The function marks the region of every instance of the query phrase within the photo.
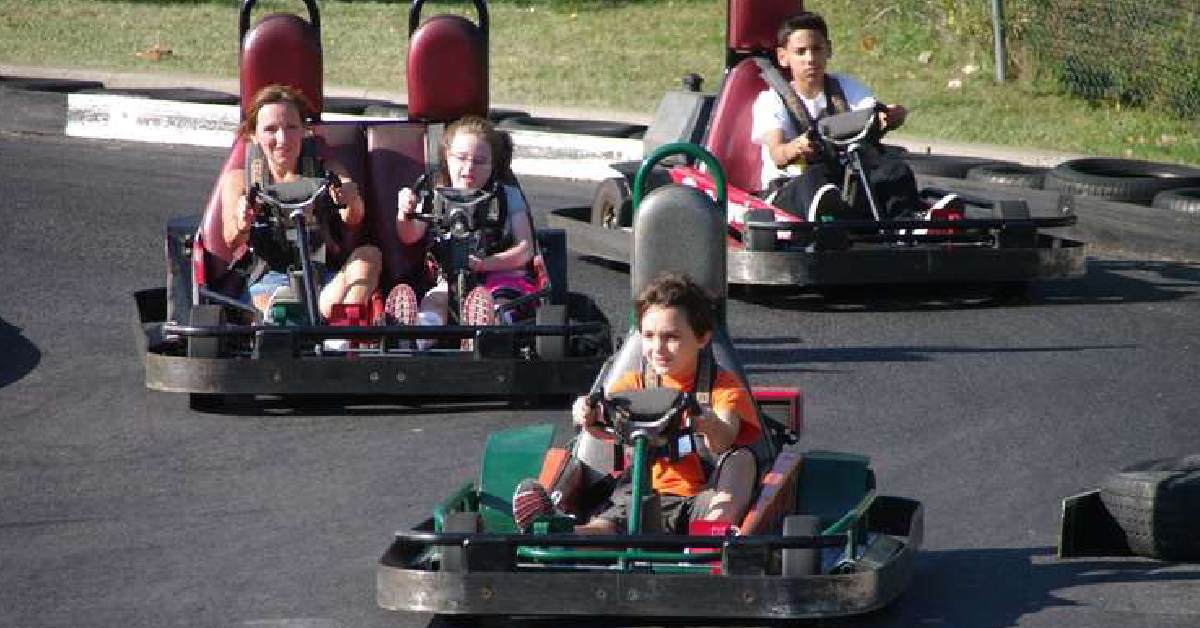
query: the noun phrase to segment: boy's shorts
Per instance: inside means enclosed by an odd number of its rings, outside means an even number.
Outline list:
[[[657,522],[648,520],[648,526],[656,529],[643,530],[647,532],[663,532],[675,534],[687,534],[690,522],[697,519],[707,512],[715,492],[714,488],[707,488],[695,495],[686,497],[668,494],[659,494],[660,512]],[[629,513],[632,495],[632,483],[623,481],[613,492],[610,498],[610,506],[595,517],[612,522],[622,532],[628,529]]]

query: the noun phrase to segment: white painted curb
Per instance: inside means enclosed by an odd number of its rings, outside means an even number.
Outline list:
[[[70,93],[67,99],[66,136],[228,148],[234,141],[239,119],[238,106],[169,101],[119,95]],[[512,169],[518,174],[593,181],[619,175],[608,164],[620,161],[640,161],[643,155],[642,140],[522,130],[511,130],[515,151]],[[328,113],[323,116],[328,120],[387,120],[391,119]]]

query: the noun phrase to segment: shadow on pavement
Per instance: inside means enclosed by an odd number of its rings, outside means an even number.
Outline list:
[[[1057,607],[1102,606],[1106,598],[1111,601],[1126,597],[1145,602],[1144,612],[1152,612],[1168,600],[1144,599],[1145,591],[1108,587],[1101,593],[1082,590],[1097,585],[1200,582],[1200,568],[1165,569],[1173,564],[1137,558],[1102,558],[1058,560],[1052,547],[932,551],[920,554],[916,575],[910,587],[894,605],[877,613],[853,620],[842,620],[825,624],[831,626],[908,626],[927,625],[996,628],[1020,625],[1021,617]],[[1080,588],[1075,594],[1065,593],[1072,588]],[[1088,599],[1082,603],[1076,597]]]
[[[568,625],[589,628],[621,626],[811,626],[815,627],[928,626],[995,628],[1020,625],[1022,617],[1057,607],[1073,607],[1093,604],[1078,601],[1065,592],[1073,588],[1112,584],[1200,583],[1200,567],[1172,568],[1171,564],[1141,559],[1055,559],[1053,547],[934,551],[920,553],[916,573],[908,589],[889,607],[863,616],[794,622],[685,622],[660,619],[571,618],[565,622],[560,618],[531,619],[495,623],[489,618],[483,625],[507,625],[535,628]],[[456,624],[435,617],[430,626],[451,626]],[[1151,607],[1142,610],[1149,613],[1160,604],[1147,600]],[[1114,592],[1119,596],[1133,595],[1128,589]]]
[[[800,337],[754,337],[732,339],[747,372],[756,373],[797,372],[819,373],[842,372],[836,369],[811,368],[798,366],[797,361],[807,364],[820,363],[920,362],[932,361],[935,355],[948,355],[1050,353],[1122,350],[1137,348],[1132,344],[1110,345],[1054,345],[1038,347],[976,347],[927,345],[901,346],[875,346],[824,348],[805,348]]]
[[[218,395],[189,395],[188,402],[190,408],[199,413],[239,416],[298,418],[329,416],[414,416],[436,414],[463,414],[486,411],[525,409],[532,410],[569,408],[571,399],[552,396],[525,397],[506,399],[477,399],[448,402],[445,397],[407,398],[402,399],[383,397],[376,398],[328,395],[288,396]]]
[[[3,388],[21,379],[40,364],[41,355],[40,350],[29,340],[21,335],[21,329],[0,318],[0,355],[5,356],[0,361],[0,388]]]
[[[1115,303],[1144,303],[1172,301],[1200,294],[1200,264],[1194,263],[1121,260],[1091,260],[1086,275],[1077,279],[1028,283],[837,286],[817,289],[767,286],[736,286],[730,293],[736,298],[760,305],[796,311],[928,311],[996,307],[1010,307]]]

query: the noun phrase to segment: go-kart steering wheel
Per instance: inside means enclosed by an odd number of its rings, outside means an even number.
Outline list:
[[[302,177],[296,181],[271,184],[265,188],[256,183],[246,193],[248,203],[255,207],[261,213],[264,209],[272,215],[282,220],[294,223],[297,212],[308,220],[312,220],[318,208],[329,207],[340,209],[346,205],[332,202],[330,191],[341,187],[341,179],[335,174],[331,172],[324,177]],[[323,198],[328,201],[328,205],[317,203]]]
[[[886,106],[881,103],[877,103],[874,107],[846,112],[822,118],[816,122],[817,131],[821,139],[840,149],[865,141],[874,141],[880,139],[886,131],[880,127],[878,113],[886,110]]]
[[[600,433],[592,435],[612,437],[619,444],[632,444],[636,437],[645,437],[651,446],[659,446],[680,435],[683,431],[683,419],[688,413],[697,414],[701,411],[694,395],[669,388],[650,388],[619,393],[607,398],[601,391],[589,393],[585,402],[589,408],[600,410],[600,420],[590,426]]]

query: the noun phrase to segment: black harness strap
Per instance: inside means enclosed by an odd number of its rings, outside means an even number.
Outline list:
[[[711,408],[711,395],[717,371],[714,355],[710,343],[702,349],[698,358],[696,371],[692,390],[697,402],[705,408]],[[651,457],[677,460],[682,457],[678,445],[678,440],[665,446],[651,449],[650,453]],[[654,372],[651,366],[643,361],[643,388],[662,388],[662,377]],[[680,435],[680,439],[691,439],[695,436],[692,429],[688,428]],[[696,451],[693,445],[692,451]]]
[[[274,233],[274,227],[268,223],[256,221],[251,230],[250,239],[250,252],[234,264],[233,268],[245,276],[247,286],[256,283],[268,270],[286,271],[292,252],[285,246],[280,246],[280,234]],[[261,146],[254,142],[249,142],[246,149],[244,171],[246,191],[256,188],[263,190],[275,183]],[[306,178],[323,178],[325,174],[324,164],[320,158],[316,137],[307,136],[303,139],[299,159],[299,174]],[[311,247],[318,248],[337,239],[335,230],[340,227],[340,220],[327,219],[319,224],[310,239]]]
[[[761,77],[782,99],[789,116],[799,135],[803,135],[815,126],[817,119],[849,111],[850,107],[839,81],[827,74],[824,78],[823,91],[826,96],[826,107],[814,118],[780,70],[770,61],[762,57],[755,57],[754,61],[760,70]]]

